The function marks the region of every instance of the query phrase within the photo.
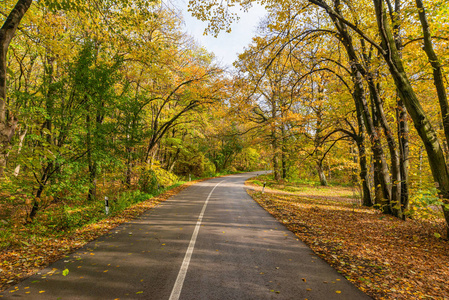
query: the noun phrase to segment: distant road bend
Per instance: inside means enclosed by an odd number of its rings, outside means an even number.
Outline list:
[[[192,186],[135,220],[117,227],[108,234],[89,244],[1,294],[4,299],[153,299],[185,300],[189,299],[317,299],[321,300],[344,299],[371,299],[318,257],[281,224],[265,211],[247,195],[244,184],[245,180],[258,174],[254,172],[208,180]],[[61,275],[64,269],[70,270],[67,276]]]

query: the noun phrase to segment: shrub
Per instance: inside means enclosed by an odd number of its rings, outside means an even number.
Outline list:
[[[153,166],[146,166],[142,168],[141,173],[139,177],[138,184],[139,190],[145,193],[153,194],[161,188],[167,187],[172,185],[179,180],[178,179],[177,176],[165,170],[158,165],[154,164]]]

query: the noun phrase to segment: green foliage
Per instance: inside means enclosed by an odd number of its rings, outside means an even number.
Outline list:
[[[233,161],[238,154],[242,151],[244,147],[240,138],[237,134],[237,131],[233,123],[231,127],[228,134],[221,137],[221,143],[220,141],[221,146],[218,151],[216,151],[209,153],[209,159],[213,162],[215,166],[217,171],[221,171],[230,168]],[[231,172],[236,170],[229,169]]]
[[[263,186],[263,182],[262,182],[258,180],[252,180],[251,182],[256,185],[261,186]]]
[[[54,205],[42,212],[40,218],[33,222],[34,226],[40,223],[53,232],[66,231],[71,231],[90,223],[95,222],[104,217],[102,213],[104,206],[102,201],[96,201],[94,202],[83,202],[76,205],[69,206],[63,203],[58,205]]]
[[[44,0],[43,2],[47,8],[54,11],[63,10],[70,10],[80,12],[86,10],[86,8],[80,1],[62,0]]]
[[[146,166],[142,168],[140,174],[138,182],[139,189],[143,192],[153,194],[164,188],[172,185],[179,180],[178,179],[177,176],[165,170],[159,166],[155,165],[151,166]]]
[[[144,192],[149,193],[156,191],[158,188],[158,179],[156,173],[153,169],[149,168],[143,168],[140,174],[138,184],[140,190]]]
[[[257,170],[263,168],[261,164],[262,161],[261,158],[260,152],[256,149],[252,147],[245,147],[236,155],[235,162],[232,164],[235,165],[237,170],[242,171],[252,171]]]
[[[203,163],[203,176],[208,177],[213,177],[216,173],[216,168],[215,166],[210,160],[206,159],[205,160]]]
[[[416,191],[411,195],[410,200],[410,209],[406,213],[409,217],[414,218],[418,218],[431,219],[440,218],[442,215],[441,207],[443,204],[442,200],[439,198],[437,188],[431,188],[427,190],[420,190]]]
[[[178,161],[175,168],[175,173],[186,177],[190,175],[196,177],[212,176],[216,171],[215,165],[208,160],[203,153],[199,153],[187,152],[189,153],[184,153]]]
[[[43,3],[47,8],[53,11],[60,11],[58,10],[81,12],[85,12],[94,9],[98,9],[99,6],[104,7],[110,7],[121,8],[130,6],[130,1],[122,0],[101,0],[96,2],[94,6],[90,5],[89,1],[69,0],[44,0]],[[152,5],[158,2],[158,0],[135,0],[131,3],[139,9],[148,9]]]
[[[139,190],[129,190],[131,191],[126,191],[122,193],[115,199],[113,199],[109,201],[110,209],[112,214],[116,214],[119,213],[130,206],[140,202],[144,201],[153,197],[153,195]]]

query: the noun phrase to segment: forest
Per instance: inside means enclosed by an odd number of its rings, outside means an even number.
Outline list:
[[[442,221],[447,231],[449,220],[449,114],[447,66],[449,62],[449,2],[441,0],[429,1],[374,0],[370,1],[300,0],[190,1],[189,10],[197,18],[208,23],[207,33],[213,35],[226,30],[254,3],[266,6],[267,14],[257,27],[257,33],[230,69],[219,65],[214,55],[181,30],[182,21],[175,6],[155,0],[18,0],[1,2],[0,64],[0,248],[21,247],[26,233],[67,231],[104,218],[104,197],[110,200],[112,214],[185,181],[245,171],[272,170],[271,180],[277,184],[308,184],[314,186],[344,186],[352,189],[359,206],[370,207],[402,220],[421,219]]]

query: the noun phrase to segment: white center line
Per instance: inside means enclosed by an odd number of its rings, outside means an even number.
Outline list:
[[[169,300],[178,300],[180,296],[184,281],[186,276],[190,261],[192,255],[198,234],[202,221],[206,208],[210,198],[216,187],[226,180],[223,180],[215,185],[209,194],[204,204],[201,212],[199,216],[186,253],[171,294]]]

